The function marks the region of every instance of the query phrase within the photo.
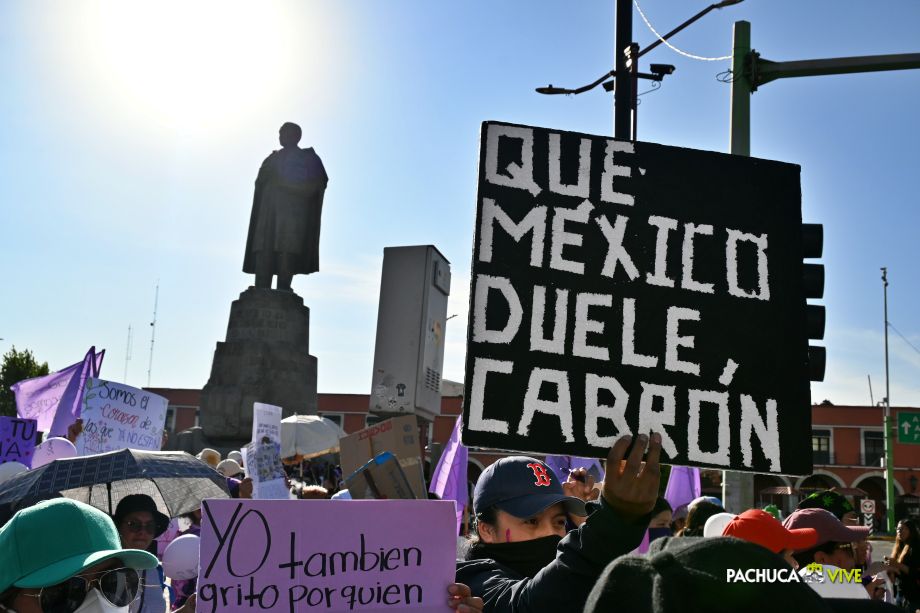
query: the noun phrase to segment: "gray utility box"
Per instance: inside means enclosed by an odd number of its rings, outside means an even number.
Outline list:
[[[384,254],[369,412],[383,415],[415,414],[429,421],[440,414],[441,404],[440,386],[445,344],[447,305],[450,288],[450,263],[433,245],[384,248]]]

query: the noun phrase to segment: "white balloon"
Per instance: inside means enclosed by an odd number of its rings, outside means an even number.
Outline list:
[[[37,446],[33,454],[32,468],[35,469],[49,463],[54,460],[74,457],[78,456],[76,448],[68,439],[61,437],[51,437],[46,440]]]
[[[735,515],[730,513],[725,512],[723,513],[718,513],[708,518],[704,525],[703,536],[708,537],[721,536],[724,529],[735,517]]]
[[[200,540],[198,536],[190,534],[178,537],[167,546],[163,554],[162,563],[164,574],[171,579],[180,580],[192,579],[198,577],[199,557],[199,546]]]
[[[19,474],[28,470],[28,467],[21,463],[15,461],[11,461],[1,464],[0,465],[0,483],[1,483]]]

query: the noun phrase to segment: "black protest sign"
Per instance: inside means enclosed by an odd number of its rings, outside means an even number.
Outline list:
[[[803,475],[811,471],[810,398],[803,270],[800,167],[787,163],[486,121],[482,130],[465,381],[464,444],[521,451],[603,457],[619,434],[662,432],[665,463]]]

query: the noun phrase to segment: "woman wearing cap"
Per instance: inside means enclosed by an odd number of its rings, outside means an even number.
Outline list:
[[[475,487],[473,505],[477,520],[476,531],[463,561],[458,562],[456,580],[471,587],[472,595],[483,598],[485,612],[540,612],[579,611],[604,567],[615,558],[636,548],[641,542],[657,498],[659,479],[660,434],[641,435],[625,461],[633,437],[623,436],[615,442],[607,458],[607,473],[599,503],[586,521],[567,535],[565,527],[567,515],[585,516],[587,512],[584,501],[564,494],[560,481],[549,467],[535,459],[519,456],[503,458],[486,468]],[[648,452],[646,464],[641,461],[647,444]]]
[[[846,525],[860,525],[859,518],[852,504],[841,494],[832,490],[823,490],[814,493],[803,499],[797,506],[797,510],[812,508],[818,508],[826,510],[830,512],[842,522]]]
[[[828,573],[834,573],[837,569],[852,570],[856,567],[857,558],[854,543],[867,539],[869,528],[861,526],[847,526],[831,512],[822,508],[813,508],[797,509],[783,522],[783,526],[790,530],[813,528],[817,533],[816,545],[808,549],[795,551],[794,556],[800,567],[799,574],[808,581],[810,586],[824,597],[866,599],[870,598],[870,591],[858,583],[826,581],[811,581],[813,574],[817,573],[822,576]]]
[[[133,494],[125,497],[118,503],[113,519],[123,547],[148,551],[156,537],[160,536],[168,528],[169,518],[158,510],[152,498],[143,494]],[[168,601],[164,594],[164,582],[159,568],[141,571],[141,587],[139,596],[130,606],[131,613],[165,613],[168,609]]]
[[[794,569],[798,569],[799,565],[793,556],[793,552],[808,550],[816,546],[819,539],[817,530],[809,527],[794,529],[788,529],[772,515],[764,510],[756,509],[750,509],[733,518],[725,527],[721,534],[751,542],[768,549],[781,557]]]
[[[109,517],[91,506],[68,499],[62,498],[41,503],[18,512],[0,531],[0,610],[21,613],[91,613],[127,613],[140,588],[139,572],[155,568],[158,560],[146,551],[122,548],[117,530]]]
[[[149,551],[155,538],[161,535],[168,528],[169,518],[158,510],[152,498],[144,494],[133,494],[124,497],[117,506],[113,519],[119,534],[122,546],[128,548]],[[165,592],[165,583],[162,568],[143,570],[140,574],[141,583],[139,597],[130,604],[130,613],[164,613],[169,610],[169,605]],[[179,611],[194,611],[194,600],[191,605],[183,606]]]

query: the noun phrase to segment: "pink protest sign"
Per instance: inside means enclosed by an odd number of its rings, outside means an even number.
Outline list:
[[[33,454],[37,443],[38,428],[36,420],[15,418],[6,416],[0,416],[0,464],[7,462],[14,461],[21,463],[28,467],[31,466]]]
[[[447,612],[447,586],[454,581],[456,549],[454,504],[450,501],[410,500],[270,500],[210,499],[202,502],[200,561],[196,610],[207,613],[229,611],[319,611],[340,612],[373,610]]]

